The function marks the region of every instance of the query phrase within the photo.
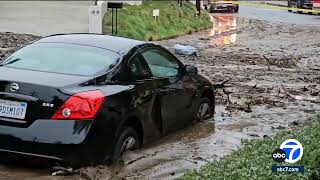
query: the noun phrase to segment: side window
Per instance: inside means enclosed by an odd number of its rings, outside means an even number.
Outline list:
[[[175,58],[165,52],[162,51],[157,49],[149,49],[142,53],[142,54],[150,68],[152,73],[154,77],[168,77],[177,76],[179,72],[179,65]]]
[[[151,77],[151,75],[149,71],[148,66],[145,62],[141,56],[137,55],[136,54],[129,62],[129,68],[130,74],[132,78],[132,79],[137,80],[145,79]]]

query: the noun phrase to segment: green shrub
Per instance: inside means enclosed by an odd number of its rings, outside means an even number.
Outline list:
[[[190,171],[183,176],[182,179],[320,179],[320,147],[319,143],[320,135],[320,128],[319,117],[314,119],[289,131],[278,133],[274,138],[257,139],[244,142],[244,146],[240,149],[227,156],[220,161],[216,161],[206,165],[199,170]],[[274,150],[278,148],[283,141],[290,138],[297,139],[303,145],[304,153],[301,161],[300,161],[292,165],[300,165],[305,167],[305,172],[303,173],[298,172],[292,173],[273,173],[271,170],[272,165],[291,165],[293,164],[282,163],[284,164],[277,163],[272,159],[271,155]]]

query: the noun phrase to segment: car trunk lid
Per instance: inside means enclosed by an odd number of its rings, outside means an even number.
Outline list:
[[[37,119],[50,119],[54,112],[72,95],[63,90],[90,81],[93,77],[61,74],[41,72],[10,68],[2,67],[0,69],[0,111],[0,124],[5,124],[7,123],[15,125],[30,124]]]

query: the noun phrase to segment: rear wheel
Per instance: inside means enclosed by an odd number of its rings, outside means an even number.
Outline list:
[[[210,4],[209,9],[209,13],[214,13],[215,11],[215,10],[214,6],[211,6]]]
[[[239,10],[239,7],[234,7],[234,10],[233,10],[236,14]]]
[[[288,1],[288,8],[292,8],[291,3],[292,2]],[[288,12],[292,12],[292,10],[290,9],[288,9]]]
[[[112,158],[112,162],[113,162],[117,161],[119,157],[120,157],[127,152],[130,151],[138,149],[141,147],[141,141],[139,136],[137,132],[134,128],[130,127],[123,127],[121,131],[120,136],[119,136],[115,145]]]
[[[303,7],[303,5],[297,5],[297,8],[302,9]],[[302,11],[297,11],[297,13],[302,14],[304,12]]]
[[[202,97],[204,98],[201,98],[198,109],[196,119],[196,121],[200,121],[207,120],[213,117],[213,106],[211,102],[207,97]]]

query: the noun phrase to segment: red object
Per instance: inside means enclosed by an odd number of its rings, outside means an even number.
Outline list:
[[[320,9],[320,0],[313,0],[313,9]]]
[[[92,91],[77,93],[70,97],[55,113],[52,117],[51,119],[60,120],[68,120],[72,119],[79,120],[88,120],[93,119],[95,118],[103,103],[105,99],[105,98],[104,94],[100,91],[98,90],[94,90],[96,91]]]

